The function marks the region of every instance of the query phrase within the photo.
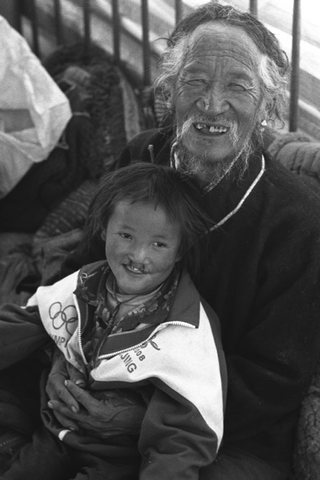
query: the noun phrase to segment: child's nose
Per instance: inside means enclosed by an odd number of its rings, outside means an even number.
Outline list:
[[[148,262],[148,249],[146,246],[142,245],[135,245],[132,249],[129,255],[130,259],[133,263],[140,264],[144,264]]]

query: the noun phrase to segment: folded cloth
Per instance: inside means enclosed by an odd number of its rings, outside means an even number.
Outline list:
[[[14,431],[9,431],[0,435],[0,474],[4,474],[11,467],[18,455],[21,449],[27,442],[27,438],[21,435]],[[5,429],[0,428],[0,432]]]
[[[26,437],[12,430],[6,432],[4,428],[0,428],[0,431],[2,431],[5,433],[0,434],[0,454],[8,453],[11,454],[20,446],[20,448],[22,444],[26,443],[27,439]]]
[[[272,130],[268,129],[264,137],[264,142],[267,146],[268,151],[273,158],[278,159],[278,155],[283,147],[287,144],[290,144],[300,142],[309,142],[310,140],[308,137],[299,133],[295,133],[291,132],[283,134],[284,133],[276,133]],[[270,142],[270,136],[272,140]]]
[[[302,403],[297,429],[293,462],[294,464],[294,480],[307,480],[309,479],[316,480],[320,478],[320,365],[319,362],[315,370],[309,390]]]

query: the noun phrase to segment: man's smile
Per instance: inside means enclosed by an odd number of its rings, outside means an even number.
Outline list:
[[[224,134],[228,132],[229,129],[230,128],[222,125],[212,125],[198,122],[194,124],[195,129],[202,132],[201,133],[209,135],[209,134],[218,135]]]

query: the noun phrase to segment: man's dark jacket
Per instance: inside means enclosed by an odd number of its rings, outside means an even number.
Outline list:
[[[223,344],[227,360],[229,382],[226,408],[224,445],[238,447],[284,470],[291,464],[295,425],[300,404],[309,384],[318,357],[320,336],[320,203],[290,172],[260,151],[249,159],[249,167],[240,179],[236,168],[205,196],[206,209],[217,226],[209,233],[209,247],[204,249],[199,278],[194,280],[200,293],[217,313],[221,323]],[[129,143],[116,163],[115,169],[140,161],[169,165],[172,132],[152,130],[140,134]],[[103,243],[89,255],[94,260],[104,255]]]

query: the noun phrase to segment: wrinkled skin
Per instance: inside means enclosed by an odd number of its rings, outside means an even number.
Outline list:
[[[82,374],[71,365],[67,363],[61,353],[57,351],[55,355],[55,360],[47,384],[46,391],[51,399],[48,404],[54,411],[56,418],[65,428],[76,431],[83,430],[99,438],[107,438],[116,434],[138,434],[141,428],[141,423],[144,417],[147,403],[146,398],[134,392],[121,391],[121,395],[111,390],[106,393],[102,391],[98,391],[91,394],[85,389],[86,381]]]
[[[50,408],[54,409],[55,414],[59,422],[68,429],[77,430],[81,427],[85,426],[88,412],[84,411],[80,412],[80,408],[86,408],[86,398],[87,392],[83,389],[86,385],[86,380],[82,373],[66,362],[60,350],[56,349],[55,355],[54,355],[52,368],[47,382],[46,391],[50,399],[48,404]],[[90,396],[91,409],[94,409],[95,405],[94,398]]]
[[[261,94],[260,81],[258,74],[258,66],[261,59],[261,54],[252,40],[241,28],[216,22],[211,22],[202,25],[195,30],[189,41],[187,58],[176,83],[173,94],[177,126],[180,130],[184,122],[190,118],[194,120],[183,141],[184,145],[190,153],[194,154],[213,163],[230,160],[239,153],[245,141],[250,138],[256,125],[260,121],[258,113],[261,102]],[[236,142],[232,137],[232,131],[236,132],[237,138]]]

